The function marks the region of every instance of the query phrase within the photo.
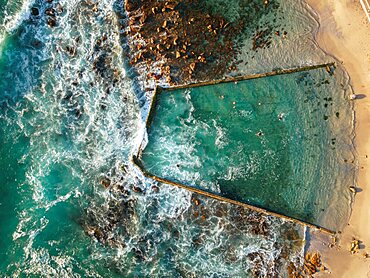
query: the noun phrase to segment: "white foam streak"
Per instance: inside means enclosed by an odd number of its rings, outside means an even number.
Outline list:
[[[29,17],[30,13],[31,7],[34,4],[35,0],[9,0],[5,8],[6,12],[5,13],[4,23],[5,31],[10,33],[17,29],[22,22]],[[19,10],[17,10],[17,6],[21,6]],[[15,11],[11,10],[15,9]]]
[[[18,114],[17,123],[30,140],[30,151],[21,161],[31,160],[31,164],[26,173],[26,181],[23,186],[31,192],[31,197],[19,205],[19,222],[12,238],[19,245],[26,243],[24,262],[18,262],[19,273],[60,277],[78,277],[70,267],[77,264],[72,257],[60,255],[52,256],[47,249],[33,246],[35,238],[45,230],[53,207],[63,204],[83,204],[89,197],[85,192],[92,188],[101,203],[90,203],[91,207],[96,206],[97,223],[107,223],[106,214],[112,201],[122,202],[121,197],[108,190],[102,191],[98,183],[100,177],[116,174],[124,178],[122,184],[134,184],[145,188],[147,195],[135,196],[139,203],[136,213],[127,225],[134,230],[129,237],[122,236],[116,240],[127,247],[118,247],[112,259],[119,267],[127,262],[128,254],[132,248],[137,248],[143,236],[153,233],[163,233],[158,236],[154,236],[146,259],[150,262],[156,261],[163,250],[157,250],[161,244],[165,245],[174,238],[169,231],[162,231],[163,222],[177,223],[180,239],[170,247],[176,249],[172,259],[183,268],[189,261],[193,269],[195,265],[210,271],[228,273],[237,275],[248,263],[240,261],[251,252],[274,248],[275,238],[250,238],[246,232],[236,251],[238,265],[235,269],[224,262],[223,253],[216,254],[212,251],[230,245],[229,238],[234,234],[224,229],[232,224],[221,218],[212,219],[214,225],[204,228],[203,235],[209,236],[206,243],[194,254],[189,254],[188,250],[193,250],[192,239],[197,226],[192,219],[183,219],[183,215],[189,211],[192,205],[190,192],[161,184],[158,194],[150,192],[150,187],[156,183],[145,178],[137,168],[127,160],[141,144],[144,148],[148,139],[144,121],[140,121],[140,113],[131,82],[123,68],[122,54],[119,44],[118,28],[112,10],[113,0],[95,1],[100,15],[94,15],[90,8],[84,6],[88,1],[65,0],[60,2],[67,13],[57,18],[58,24],[53,30],[44,24],[36,27],[28,26],[34,36],[46,45],[38,58],[43,62],[40,86],[31,87],[25,92],[24,105],[13,110]],[[119,82],[113,86],[110,78],[100,76],[93,68],[93,62],[103,53],[95,50],[96,40],[105,34],[108,38],[112,67],[120,70]],[[186,145],[172,144],[164,141],[168,154],[184,155],[188,163],[181,166],[191,168],[202,167],[201,159],[193,156],[194,143]],[[198,180],[200,174],[183,170],[174,164],[165,170],[187,180]],[[216,145],[221,148],[227,143],[223,139],[225,131],[214,122],[213,126],[217,131]],[[89,259],[106,260],[105,254],[96,247]],[[20,19],[28,16],[27,12],[34,1],[24,1]],[[77,265],[87,276],[100,277],[94,270]],[[197,122],[197,129],[190,131],[194,133],[199,129],[208,130],[213,127]],[[66,46],[76,47],[76,55],[72,57],[65,51]],[[188,103],[191,107],[187,121],[194,121],[191,99],[188,93]],[[157,265],[147,271],[155,276],[162,266]],[[150,93],[149,92],[142,114],[147,115]],[[27,72],[27,63],[23,63],[18,70]],[[217,185],[207,183],[202,185],[217,190]],[[57,171],[59,181],[50,180]],[[268,260],[274,261],[275,254],[270,253]],[[123,162],[127,173],[119,170]],[[175,162],[178,157],[174,155],[170,160]],[[156,213],[151,213],[154,202]],[[142,223],[146,221],[150,219],[149,226]],[[33,85],[34,80],[27,80]],[[8,24],[15,26],[20,23]],[[71,85],[76,80],[77,85]],[[235,173],[242,172],[235,169]]]

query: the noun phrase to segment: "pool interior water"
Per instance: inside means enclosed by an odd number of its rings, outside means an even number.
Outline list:
[[[341,227],[344,218],[348,213],[348,207],[351,199],[348,187],[351,183],[349,172],[352,167],[351,152],[343,150],[350,141],[349,136],[352,114],[345,91],[338,90],[336,74],[330,75],[325,68],[250,80],[166,91],[162,91],[158,94],[152,123],[148,132],[148,143],[141,156],[144,168],[154,175],[216,193],[228,198],[250,204],[331,229],[336,230]],[[349,127],[347,133],[342,133],[345,126]]]

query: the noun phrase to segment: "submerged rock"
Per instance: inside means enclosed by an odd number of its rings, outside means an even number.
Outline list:
[[[54,18],[48,18],[47,21],[47,23],[49,27],[55,27],[56,25],[56,19]]]
[[[101,181],[101,185],[105,188],[107,189],[107,187],[108,189],[111,183],[111,181],[107,178],[103,178]]]
[[[32,7],[31,10],[31,15],[34,16],[38,16],[39,14],[39,9],[35,7]]]

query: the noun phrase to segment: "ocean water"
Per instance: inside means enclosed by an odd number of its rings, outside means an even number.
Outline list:
[[[64,0],[50,2],[41,0],[0,0],[0,159],[2,184],[0,198],[0,252],[2,256],[0,271],[2,277],[271,277],[286,276],[289,261],[300,261],[303,250],[304,228],[272,217],[267,217],[233,206],[193,195],[189,192],[154,182],[143,177],[131,163],[130,158],[145,136],[144,122],[151,95],[142,92],[141,77],[134,75],[132,69],[127,67],[124,41],[121,35],[126,19],[122,1]],[[240,73],[271,70],[271,61],[275,60],[273,68],[332,59],[316,48],[311,32],[318,26],[310,9],[298,1],[281,1],[278,12],[271,17],[284,13],[290,39],[276,42],[268,53],[261,51],[252,59],[258,68],[250,64],[240,68]],[[56,27],[50,28],[47,23],[51,18],[44,13],[51,7],[55,8]],[[283,58],[276,53],[294,45],[287,58]],[[247,43],[240,59],[248,59],[249,52]],[[31,7],[38,9],[40,15],[31,14]],[[346,76],[343,72],[343,87],[348,87]],[[300,46],[295,45],[296,37],[301,37]],[[303,34],[301,26],[307,26],[308,30]],[[317,54],[310,54],[313,48]]]
[[[348,187],[354,182],[351,174],[354,168],[351,142],[352,111],[349,98],[350,91],[340,89],[341,72],[330,74],[323,68],[306,71],[242,81],[159,92],[148,135],[148,143],[141,155],[144,168],[151,173],[160,177],[200,188],[239,201],[254,205],[336,231],[342,228],[349,216],[349,210],[352,199]]]

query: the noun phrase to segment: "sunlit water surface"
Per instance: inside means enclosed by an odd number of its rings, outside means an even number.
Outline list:
[[[131,154],[135,152],[144,135],[143,123],[151,95],[137,93],[140,87],[131,70],[126,70],[119,25],[125,25],[123,2],[110,0],[96,1],[81,1],[64,0],[48,2],[40,0],[0,0],[0,138],[1,191],[0,196],[0,252],[2,256],[0,271],[5,277],[135,277],[193,277],[198,276],[233,277],[285,275],[289,259],[302,252],[303,228],[274,218],[264,217],[204,198],[196,197],[199,203],[188,192],[164,185],[158,185],[159,191],[153,181],[143,178],[130,162]],[[285,15],[280,22],[294,22],[286,26],[289,36],[286,40],[274,39],[273,47],[252,55],[247,44],[240,58],[250,61],[239,69],[241,74],[269,70],[277,66],[295,66],[331,60],[314,45],[311,33],[317,26],[310,10],[296,1],[281,1],[277,15]],[[56,10],[56,27],[50,28],[46,22],[51,18],[44,14],[50,6]],[[101,179],[110,180],[110,188],[105,190],[101,184]],[[221,8],[220,0],[208,5]],[[346,78],[343,73],[343,86],[347,88]],[[282,51],[290,52],[283,55],[277,55]],[[31,7],[38,9],[38,14]]]

